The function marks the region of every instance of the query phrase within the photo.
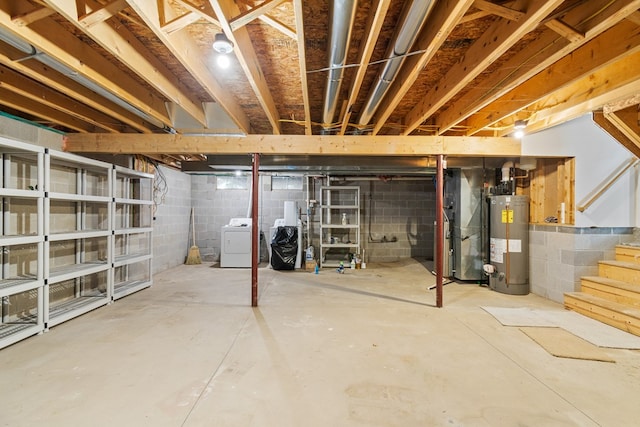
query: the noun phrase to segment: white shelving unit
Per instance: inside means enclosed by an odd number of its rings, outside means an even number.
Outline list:
[[[112,225],[110,216],[112,200],[111,188],[113,165],[67,153],[47,150],[45,158],[45,228],[45,287],[44,291],[45,327],[51,327],[106,304],[111,301],[110,271]]]
[[[333,267],[338,266],[341,260],[345,262],[345,267],[348,267],[348,261],[346,257],[349,253],[360,254],[360,186],[322,186],[320,198],[320,266]],[[335,254],[338,258],[331,258]]]
[[[115,166],[114,170],[113,207],[114,228],[113,241],[114,254],[113,263],[113,279],[114,299],[120,298],[150,286],[152,282],[152,235],[153,201],[152,197],[153,175]]]
[[[0,153],[1,157],[0,172],[2,183],[0,187],[0,210],[2,214],[0,241],[2,268],[0,278],[0,348],[10,345],[25,338],[42,332],[44,328],[43,300],[44,296],[44,271],[43,258],[44,238],[43,215],[44,193],[44,175],[43,171],[44,149],[4,138],[0,137]]]
[[[153,175],[139,172],[79,156],[40,147],[0,137],[0,217],[0,253],[0,349],[33,335],[151,285],[153,189]]]

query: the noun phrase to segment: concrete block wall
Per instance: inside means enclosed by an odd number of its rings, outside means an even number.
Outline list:
[[[545,225],[531,225],[529,237],[529,276],[531,292],[560,303],[563,302],[565,292],[580,291],[580,280],[581,276],[598,275],[598,261],[615,259],[615,245],[634,240],[632,227],[580,227]]]
[[[166,188],[166,193],[157,192],[154,199],[158,202],[153,218],[153,260],[152,269],[154,273],[183,264],[188,253],[188,249],[191,244],[189,240],[190,232],[189,222],[192,197],[191,192],[191,176],[163,166],[159,166],[155,178],[156,185],[159,189]]]
[[[431,179],[418,180],[376,181],[366,180],[340,181],[331,185],[356,185],[361,187],[361,247],[366,249],[367,262],[390,262],[412,257],[433,258],[433,222],[435,218],[435,188]],[[196,214],[197,243],[201,254],[206,261],[219,261],[221,229],[232,217],[246,217],[249,208],[250,190],[216,190],[216,175],[193,175],[192,180],[192,196]],[[266,246],[269,242],[269,232],[276,219],[284,217],[284,202],[290,200],[297,203],[302,219],[306,221],[306,177],[302,190],[272,190],[269,176],[261,176],[259,202],[259,226],[264,238],[261,242],[261,259],[266,261]],[[311,229],[311,244],[319,251],[319,207],[310,211]],[[319,202],[322,180],[315,180],[311,197]],[[381,240],[385,235],[388,241],[383,243],[372,240]]]
[[[221,243],[221,228],[229,223],[231,218],[242,218],[250,216],[251,191],[236,189],[217,189],[217,177],[213,175],[193,175],[192,180],[192,188],[191,193],[196,216],[196,241],[203,259],[210,262],[219,262]],[[264,237],[261,241],[261,260],[266,261],[269,229],[273,226],[276,219],[284,217],[284,202],[288,200],[294,201],[303,209],[306,205],[306,190],[272,190],[270,176],[260,176],[259,208],[259,228]],[[251,180],[247,177],[247,186],[251,187]]]

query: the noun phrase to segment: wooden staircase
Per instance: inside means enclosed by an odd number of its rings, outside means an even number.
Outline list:
[[[617,328],[631,333],[640,336],[640,246],[617,245],[616,250],[616,261],[599,261],[599,276],[581,277],[581,291],[564,293],[564,307]]]

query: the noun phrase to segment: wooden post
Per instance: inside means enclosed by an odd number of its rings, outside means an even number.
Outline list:
[[[258,307],[258,275],[259,253],[259,248],[258,215],[259,203],[258,205],[259,181],[259,163],[260,155],[257,153],[253,154],[252,179],[252,243],[251,282],[252,286],[251,303],[252,307]]]

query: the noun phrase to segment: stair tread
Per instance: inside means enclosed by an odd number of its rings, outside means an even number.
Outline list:
[[[618,280],[600,276],[585,276],[580,279],[588,281],[599,283],[608,286],[613,287],[630,291],[640,293],[640,285],[636,285],[626,282]]]
[[[629,243],[627,244],[624,243],[616,245],[617,248],[627,248],[640,250],[640,243]]]
[[[598,262],[601,264],[608,265],[626,268],[640,271],[640,263],[636,263],[623,261],[609,260],[603,260]]]
[[[581,292],[567,292],[563,295],[567,296],[598,306],[632,317],[640,319],[640,308],[636,308],[623,304],[611,301],[606,299]]]

